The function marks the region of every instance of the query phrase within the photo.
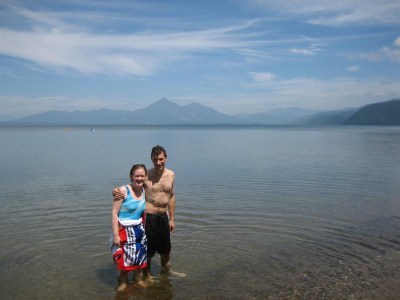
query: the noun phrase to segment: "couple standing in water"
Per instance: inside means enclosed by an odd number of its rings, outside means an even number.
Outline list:
[[[123,290],[126,286],[128,272],[133,271],[138,284],[144,287],[151,279],[151,259],[156,253],[160,254],[162,272],[170,272],[171,263],[170,258],[171,247],[170,234],[175,228],[175,200],[174,189],[175,175],[173,171],[166,168],[167,154],[164,148],[158,145],[152,148],[151,157],[153,168],[147,171],[145,165],[141,164],[133,165],[130,172],[131,184],[113,189],[112,224],[111,249],[114,262],[119,271],[119,285],[118,290]]]

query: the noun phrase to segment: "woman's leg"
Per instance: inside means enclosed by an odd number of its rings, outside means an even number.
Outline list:
[[[123,291],[127,286],[127,272],[122,270],[119,270],[119,274],[118,283],[117,291]]]

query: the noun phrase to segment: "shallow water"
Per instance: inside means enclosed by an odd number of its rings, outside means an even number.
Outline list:
[[[399,293],[400,234],[400,127],[203,127],[98,127],[93,131],[86,127],[74,127],[69,132],[60,127],[0,127],[1,149],[0,233],[2,238],[0,268],[0,299],[395,299]],[[150,167],[150,148],[156,144],[164,145],[169,155],[168,166],[176,172],[176,231],[172,237],[173,248],[172,257],[174,270],[188,274],[185,278],[159,275],[159,260],[154,260],[155,283],[146,290],[131,284],[124,292],[116,293],[116,274],[108,247],[110,230],[111,190],[115,186],[127,183],[130,165],[144,162]]]

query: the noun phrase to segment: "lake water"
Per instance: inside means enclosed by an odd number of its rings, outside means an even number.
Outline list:
[[[0,267],[0,299],[395,299],[400,293],[400,127],[211,127],[96,127],[94,131],[87,127],[72,127],[70,131],[60,127],[0,127],[1,146],[0,151],[1,172],[0,213],[1,254]],[[144,290],[130,284],[124,292],[116,292],[116,273],[108,246],[111,224],[112,187],[129,183],[128,172],[133,163],[144,163],[151,168],[150,151],[155,144],[163,145],[167,150],[169,159],[166,165],[176,172],[176,230],[172,237],[172,255],[173,269],[187,274],[186,278],[159,275],[159,259],[154,259],[153,271],[155,278],[153,285]]]

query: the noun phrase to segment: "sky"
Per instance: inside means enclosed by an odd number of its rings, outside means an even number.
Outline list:
[[[0,116],[3,121],[52,110],[69,111],[84,111],[102,108],[109,109],[135,110],[144,108],[164,97],[180,105],[196,102],[227,114],[264,112],[279,108],[299,107],[324,111],[361,106],[400,97],[400,1],[396,0],[291,0],[163,0],[119,1],[97,0],[92,1],[70,0],[26,1],[1,0],[0,5],[0,95],[1,99]]]

